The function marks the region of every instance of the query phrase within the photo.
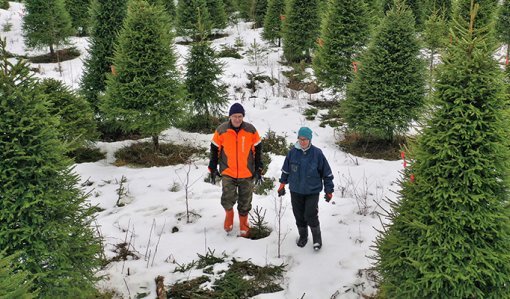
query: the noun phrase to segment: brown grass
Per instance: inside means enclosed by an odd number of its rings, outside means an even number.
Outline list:
[[[144,167],[165,166],[189,163],[193,155],[207,155],[205,148],[200,148],[183,145],[178,145],[171,143],[160,144],[159,152],[154,152],[154,147],[152,142],[140,142],[121,149],[115,153],[116,160],[114,165],[119,166],[131,165],[137,167]]]

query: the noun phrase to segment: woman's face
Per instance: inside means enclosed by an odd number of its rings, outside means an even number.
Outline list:
[[[310,140],[304,137],[298,137],[298,141],[301,147],[301,148],[305,149],[309,147],[310,141]]]

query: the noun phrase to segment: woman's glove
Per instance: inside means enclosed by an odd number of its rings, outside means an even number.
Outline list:
[[[286,194],[285,185],[286,184],[281,183],[278,189],[278,196],[280,197],[285,195]]]

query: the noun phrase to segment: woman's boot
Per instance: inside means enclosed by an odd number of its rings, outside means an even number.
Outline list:
[[[298,247],[303,247],[306,245],[308,238],[308,227],[298,227],[299,238],[296,243]]]
[[[320,225],[314,227],[310,227],[312,235],[313,241],[313,246],[314,250],[318,250],[321,249],[322,245],[322,241],[321,236]]]

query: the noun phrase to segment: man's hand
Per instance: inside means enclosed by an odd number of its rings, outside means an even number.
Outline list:
[[[208,167],[210,174],[210,183],[214,185],[216,184],[216,178],[219,177],[221,178],[221,175],[216,168],[212,168]]]
[[[326,201],[327,202],[329,203],[333,196],[333,194],[331,193],[326,193],[324,196],[324,197]]]
[[[280,197],[285,195],[286,194],[285,185],[286,184],[281,183],[278,189],[278,196]]]
[[[255,185],[262,185],[262,170],[260,169],[256,171],[254,177],[255,181]]]

